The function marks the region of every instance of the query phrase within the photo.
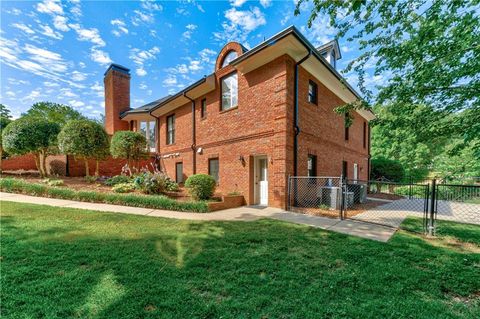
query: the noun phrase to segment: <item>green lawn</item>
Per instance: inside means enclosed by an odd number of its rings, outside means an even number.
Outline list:
[[[480,226],[440,223],[441,237],[432,241],[410,231],[422,228],[419,220],[408,220],[403,231],[399,232],[386,244],[279,221],[265,220],[254,222],[190,222],[121,214],[114,214],[26,204],[1,202],[1,318],[283,318],[480,318]]]

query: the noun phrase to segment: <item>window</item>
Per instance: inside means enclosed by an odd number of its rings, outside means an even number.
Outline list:
[[[314,155],[310,155],[309,153],[308,157],[307,166],[307,176],[312,177],[316,176],[317,174],[316,170],[317,162],[317,157]]]
[[[342,174],[344,178],[347,178],[348,176],[348,165],[347,161],[342,161]]]
[[[183,164],[182,162],[178,162],[175,167],[176,169],[176,183],[183,183]]]
[[[231,51],[229,52],[228,52],[223,61],[221,66],[222,68],[226,66],[233,60],[236,58],[237,58],[237,53],[235,51]]]
[[[317,104],[317,84],[314,82],[310,80],[309,82],[308,97],[308,102],[313,104]]]
[[[175,116],[174,114],[167,117],[167,144],[174,144],[175,142]]]
[[[344,123],[345,129],[344,138],[345,136],[345,141],[348,141],[349,139],[349,126],[347,126],[348,119],[349,117],[349,113],[346,113],[345,116]]]
[[[211,158],[213,159],[209,159],[209,175],[210,175],[214,178],[218,185],[219,179],[219,159],[217,158]]]
[[[363,124],[363,148],[366,148],[367,138],[367,125],[365,121]]]
[[[238,104],[238,77],[236,73],[224,77],[221,81],[221,89],[222,99],[221,110],[227,110],[236,107]]]
[[[205,118],[207,113],[207,108],[206,99],[203,99],[201,102],[201,118]]]
[[[154,121],[140,121],[139,123],[138,132],[145,136],[147,143],[147,149],[151,152],[155,152],[156,150],[157,141],[156,134],[156,122]]]

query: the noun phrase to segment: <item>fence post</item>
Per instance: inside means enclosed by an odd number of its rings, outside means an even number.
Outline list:
[[[429,214],[430,212],[429,221],[428,234],[431,236],[433,236],[435,232],[435,225],[434,216],[436,196],[436,179],[433,179],[432,182],[431,198],[430,207]]]
[[[340,197],[341,202],[340,209],[340,219],[343,220],[345,219],[345,185],[343,173],[340,178]]]
[[[288,175],[287,183],[287,201],[286,210],[289,211],[290,211],[291,205],[290,201],[291,191],[291,184],[290,186],[291,181],[291,177],[292,176]]]
[[[409,191],[409,199],[412,199],[412,188],[413,180],[412,176],[410,176]]]

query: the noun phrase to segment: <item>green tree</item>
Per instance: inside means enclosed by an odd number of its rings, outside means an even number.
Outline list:
[[[37,102],[25,113],[21,115],[30,117],[41,118],[58,124],[62,127],[68,122],[72,120],[76,120],[87,119],[81,113],[69,106],[61,104],[50,102]]]
[[[1,167],[2,163],[2,158],[7,155],[4,153],[3,144],[3,140],[2,136],[1,136],[4,129],[12,120],[11,119],[10,111],[5,105],[1,104],[0,105],[0,173],[2,169]]]
[[[145,156],[147,147],[146,140],[145,136],[137,132],[129,131],[117,131],[113,136],[111,141],[110,150],[111,155],[115,158],[119,158],[126,159],[130,169],[132,161],[137,161]]]
[[[3,145],[5,147],[6,151],[12,154],[21,155],[31,153],[34,155],[37,168],[42,177],[47,176],[48,172],[46,168],[46,158],[49,154],[49,150],[56,145],[57,136],[60,130],[59,124],[38,118],[26,118],[21,118],[12,122],[6,126],[2,133]]]
[[[95,122],[90,120],[72,120],[65,124],[58,136],[58,145],[61,152],[68,155],[72,155],[79,158],[84,159],[85,163],[86,176],[89,176],[89,160],[94,159],[96,162],[95,176],[98,176],[99,172],[99,160],[104,159],[109,155],[109,139],[107,134],[102,126]]]
[[[369,104],[382,104],[393,101],[398,104],[428,104],[436,109],[453,113],[470,109],[473,118],[462,122],[464,145],[471,145],[476,151],[477,157],[480,157],[480,133],[478,125],[473,126],[468,123],[480,122],[480,21],[480,2],[475,0],[436,1],[412,0],[387,1],[383,0],[355,0],[347,1],[313,0],[313,7],[308,23],[309,28],[319,15],[327,15],[331,26],[337,29],[337,38],[346,37],[347,41],[359,44],[360,55],[351,61],[344,72],[354,71],[358,74],[360,90]],[[382,75],[388,80],[385,84],[376,86],[376,93],[373,87],[367,87],[369,70],[375,75]],[[365,103],[357,105],[346,105],[339,110],[346,112],[352,108],[366,107]],[[299,0],[294,14],[298,14],[308,0]],[[432,123],[425,122],[426,127]]]
[[[371,177],[374,179],[378,179],[385,178],[389,180],[397,182],[401,181],[404,177],[404,171],[403,167],[399,161],[383,158],[385,157],[380,157],[376,158],[372,158],[371,163],[372,166],[371,171]]]

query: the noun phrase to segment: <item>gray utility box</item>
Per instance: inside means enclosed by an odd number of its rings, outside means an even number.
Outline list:
[[[367,185],[365,184],[357,184],[353,183],[355,184],[348,184],[347,187],[348,192],[352,192],[354,195],[353,194],[353,199],[354,203],[364,203],[366,202],[367,194]]]
[[[323,187],[318,188],[317,195],[319,199],[320,204],[325,205],[331,208],[336,210],[341,208],[341,189],[342,188],[338,187],[325,186]]]

